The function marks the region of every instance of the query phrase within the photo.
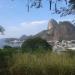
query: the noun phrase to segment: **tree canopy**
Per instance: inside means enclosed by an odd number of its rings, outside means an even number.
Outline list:
[[[0,33],[3,34],[4,34],[5,29],[0,25]]]
[[[75,0],[47,0],[45,1],[48,1],[49,5],[50,12],[53,8],[51,7],[54,6],[55,10],[54,10],[56,14],[61,14],[61,16],[69,15],[70,14],[74,14],[75,12]],[[36,8],[40,8],[44,5],[43,2],[44,0],[27,0],[27,3],[28,13],[31,7],[32,9],[33,7]],[[59,4],[58,2],[62,2],[63,1],[64,1],[64,3],[68,6],[64,6],[64,4],[62,8],[61,4],[60,7],[58,6]]]
[[[28,52],[33,52],[38,50],[38,51],[42,50],[40,51],[48,51],[48,50],[52,51],[52,46],[47,43],[46,40],[44,40],[38,37],[34,38],[28,39],[22,44],[22,51],[25,52],[23,51]]]
[[[75,0],[47,0],[46,1],[49,3],[49,7],[50,11],[53,9],[53,5],[55,10],[54,11],[54,13],[59,14],[62,16],[68,15],[71,14],[75,14]],[[27,11],[29,12],[31,8],[34,8],[32,7],[36,8],[40,8],[44,6],[43,2],[45,1],[46,0],[29,0],[25,0],[25,4],[27,7]],[[60,6],[57,6],[61,3],[58,2],[62,2],[63,1],[64,1],[64,3],[68,6],[64,6],[64,4],[62,8],[61,4]],[[15,0],[11,0],[13,1]]]

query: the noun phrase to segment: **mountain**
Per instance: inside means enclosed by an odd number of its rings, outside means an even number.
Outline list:
[[[20,40],[26,40],[28,36],[24,35],[23,34],[20,38]]]
[[[71,23],[69,21],[65,21],[57,23],[56,21],[52,19],[52,20],[49,21],[48,25],[48,29],[40,32],[41,33],[36,34],[35,37],[40,37],[48,41],[52,41],[53,39],[53,41],[56,40],[75,40],[75,26]]]
[[[0,39],[0,47],[1,49],[4,45],[6,41],[7,42],[15,40],[22,40],[20,41],[26,40],[30,38],[40,37],[48,41],[61,40],[75,40],[75,26],[71,23],[68,21],[59,22],[59,24],[56,20],[52,19],[48,22],[48,26],[47,30],[44,30],[33,36],[31,34],[30,36],[24,35],[19,38],[8,38]]]
[[[26,40],[33,37],[32,35],[28,36],[27,35],[23,35],[19,38],[21,41]]]
[[[71,23],[67,21],[63,21],[65,22],[59,22],[59,33],[58,31],[59,37],[60,39],[71,40],[75,40],[75,26]]]

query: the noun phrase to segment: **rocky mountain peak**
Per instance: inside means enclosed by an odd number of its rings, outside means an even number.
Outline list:
[[[53,19],[51,19],[50,21],[49,19],[48,26],[48,30],[50,30],[57,27],[58,23]]]
[[[51,19],[48,23],[48,29],[37,34],[38,37],[41,37],[47,40],[48,41],[57,40],[61,40],[59,39],[64,40],[75,40],[75,27],[71,22],[67,21],[65,21],[57,23],[58,22],[53,19]]]

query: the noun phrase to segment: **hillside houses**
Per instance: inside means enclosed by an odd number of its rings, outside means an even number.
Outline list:
[[[58,41],[55,41],[53,48],[53,52],[61,52],[69,50],[75,50],[75,40],[68,41],[64,40],[60,41],[62,42]]]
[[[61,52],[65,52],[69,50],[75,51],[75,40],[71,40],[67,41],[65,40],[59,41],[55,41],[51,40],[53,41],[47,41],[49,44],[53,46],[53,52],[60,53]],[[21,47],[22,43],[23,45],[24,40],[16,39],[11,39],[13,38],[5,40],[4,46],[9,46],[18,48]]]

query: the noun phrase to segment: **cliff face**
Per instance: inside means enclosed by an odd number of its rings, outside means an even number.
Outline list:
[[[36,35],[38,37],[40,37],[47,40],[47,41],[54,40],[75,40],[75,26],[68,21],[65,21],[57,23],[55,20],[51,20],[50,22],[49,20],[48,26],[48,30],[45,30],[41,32]]]
[[[59,39],[68,40],[75,40],[75,26],[70,23],[71,22],[65,21],[64,22],[60,22],[59,25],[59,30],[58,35],[59,33]]]

